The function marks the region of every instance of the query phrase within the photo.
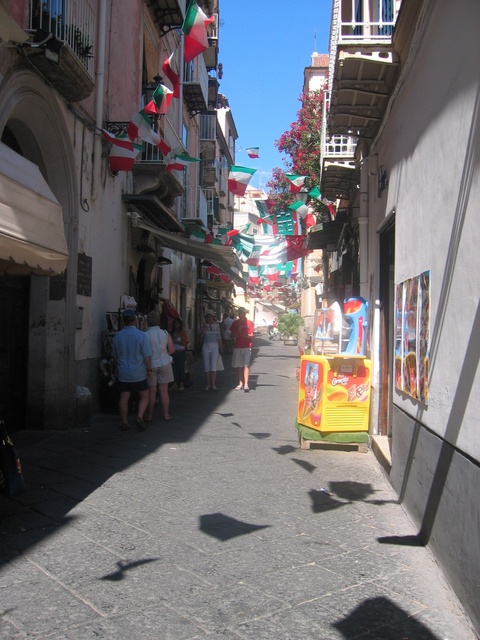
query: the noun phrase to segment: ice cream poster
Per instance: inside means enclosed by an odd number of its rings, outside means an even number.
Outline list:
[[[430,306],[430,271],[425,271],[419,275],[403,281],[396,286],[395,317],[395,387],[407,395],[428,405],[429,344]]]

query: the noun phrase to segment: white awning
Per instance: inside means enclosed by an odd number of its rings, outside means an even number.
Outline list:
[[[132,220],[132,224],[146,230],[158,238],[162,245],[170,249],[178,251],[197,258],[207,260],[213,264],[238,285],[244,288],[247,286],[245,280],[241,277],[242,267],[240,260],[230,247],[227,246],[201,242],[173,234],[153,226],[139,218]]]
[[[67,266],[68,252],[63,223],[62,209],[36,165],[15,152],[4,144],[0,142],[0,274],[23,274],[54,275],[61,274]]]

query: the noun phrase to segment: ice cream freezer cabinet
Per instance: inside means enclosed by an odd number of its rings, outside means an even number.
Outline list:
[[[299,380],[299,391],[297,420],[299,424],[321,432],[353,432],[368,431],[369,423],[370,395],[372,362],[363,355],[343,354],[334,355],[305,355],[301,357]]]

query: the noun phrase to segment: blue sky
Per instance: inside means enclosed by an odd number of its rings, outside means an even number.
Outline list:
[[[301,106],[298,99],[302,91],[304,68],[310,65],[312,52],[328,53],[331,10],[331,0],[299,0],[293,3],[289,0],[257,0],[246,7],[244,3],[223,0],[220,4],[220,21],[219,62],[223,64],[223,77],[218,90],[227,97],[238,132],[239,137],[236,143],[236,164],[257,169],[250,182],[254,187],[264,187],[274,167],[284,168],[282,156],[275,147],[275,141],[289,128]],[[250,159],[244,149],[256,146],[260,149],[260,159]]]

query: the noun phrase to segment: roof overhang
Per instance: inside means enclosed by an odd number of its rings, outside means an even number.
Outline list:
[[[122,199],[127,205],[153,224],[167,231],[176,232],[184,231],[184,227],[172,210],[163,203],[157,195],[150,193],[144,194],[123,194]]]
[[[336,251],[338,246],[339,241],[346,223],[333,221],[328,223],[324,223],[322,226],[323,228],[316,231],[311,231],[307,236],[307,248],[312,250],[319,249],[330,251]]]
[[[330,133],[347,134],[372,139],[375,135],[385,112],[396,81],[399,65],[399,58],[390,44],[362,43],[339,44],[335,64],[331,101],[328,117],[328,125]]]
[[[239,286],[246,288],[247,284],[241,275],[242,269],[242,264],[231,248],[227,246],[201,242],[168,232],[153,225],[140,218],[132,219],[132,225],[143,229],[149,232],[158,239],[164,247],[201,259],[207,260],[213,264]]]
[[[68,260],[68,252],[64,229],[62,209],[37,166],[2,143],[0,143],[0,274],[25,275],[31,274],[42,275],[59,275],[65,270]]]

